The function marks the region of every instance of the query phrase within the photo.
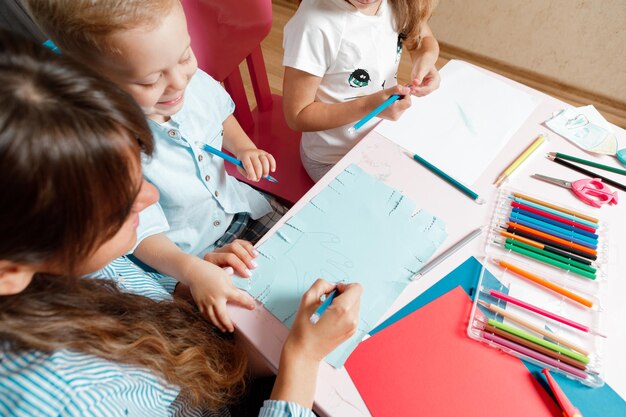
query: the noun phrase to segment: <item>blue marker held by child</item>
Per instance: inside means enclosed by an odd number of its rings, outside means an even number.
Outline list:
[[[202,145],[203,150],[219,157],[226,161],[238,166],[244,169],[243,162],[207,144]],[[271,182],[278,183],[278,180],[269,175],[263,178]]]
[[[338,293],[337,289],[335,289],[327,295],[326,294],[326,298],[323,302],[316,310],[311,316],[309,320],[312,324],[316,324],[320,319],[322,314],[324,313],[331,303],[334,298],[337,294]]]
[[[348,133],[351,135],[355,134],[358,129],[359,129],[369,121],[375,117],[399,99],[404,97],[398,94],[395,94],[391,96],[380,105],[358,122],[352,127],[348,129]]]

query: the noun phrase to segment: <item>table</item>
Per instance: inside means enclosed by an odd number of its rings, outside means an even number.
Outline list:
[[[538,134],[547,133],[552,141],[542,150],[574,154],[581,153],[576,147],[550,131],[541,124],[555,112],[569,106],[559,100],[493,73],[486,71],[490,75],[501,79],[539,98],[541,103],[472,187],[488,204],[479,205],[436,177],[412,160],[411,155],[376,132],[372,132],[359,143],[319,182],[306,194],[264,238],[268,237],[350,164],[354,163],[387,184],[399,190],[416,202],[418,206],[442,218],[446,225],[449,236],[438,253],[457,241],[478,226],[488,224],[498,192],[492,183],[514,158],[521,153]],[[537,197],[560,202],[572,208],[597,214],[603,221],[610,222],[609,277],[602,299],[605,310],[607,341],[605,348],[605,379],[622,398],[626,398],[626,361],[622,359],[626,340],[626,328],[620,319],[626,317],[626,303],[621,301],[626,292],[626,280],[623,275],[626,268],[626,258],[617,255],[626,248],[626,227],[626,196],[620,192],[623,202],[613,207],[605,207],[600,210],[593,209],[569,195],[570,191],[532,179],[530,175],[536,172],[557,177],[578,179],[579,175],[550,161],[537,153],[512,176],[511,186],[528,192]],[[323,362],[319,373],[314,410],[322,416],[371,416],[345,369],[336,369]],[[273,370],[277,369],[282,345],[288,333],[288,329],[260,305],[252,312],[232,305],[228,308],[240,333],[262,356]],[[471,255],[481,257],[485,243],[484,239],[478,238],[417,281],[410,284],[393,305],[383,319],[389,316],[432,285]],[[626,145],[626,131],[616,127],[615,131],[622,146]],[[607,155],[601,162],[615,165]],[[623,183],[624,177],[610,176]]]

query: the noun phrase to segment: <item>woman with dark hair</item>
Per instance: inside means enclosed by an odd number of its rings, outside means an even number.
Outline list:
[[[159,274],[146,274],[123,256],[135,245],[139,211],[158,200],[158,192],[142,178],[140,156],[152,154],[152,136],[140,109],[129,96],[109,82],[89,72],[83,66],[9,34],[0,32],[0,247],[0,415],[43,415],[170,416],[229,415],[226,407],[238,398],[244,385],[247,359],[234,343],[216,334],[212,326],[186,302],[171,298],[174,281]],[[280,369],[271,399],[265,402],[261,416],[310,415],[318,366],[323,357],[355,331],[360,291],[359,285],[339,285],[340,294],[316,326],[307,322],[322,295],[335,287],[319,279],[303,297],[299,313],[283,349]]]

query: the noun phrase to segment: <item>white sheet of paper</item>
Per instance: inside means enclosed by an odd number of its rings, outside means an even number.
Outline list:
[[[494,77],[488,75],[469,64],[458,60],[451,60],[440,70],[441,80],[440,88],[429,95],[421,98],[412,97],[412,105],[398,121],[383,120],[374,130],[413,153],[417,154],[461,182],[470,185],[476,181],[488,165],[539,104],[539,100],[527,93]]]

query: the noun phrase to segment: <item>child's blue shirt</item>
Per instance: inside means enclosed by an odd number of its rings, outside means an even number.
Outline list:
[[[149,121],[155,140],[155,151],[151,159],[146,159],[143,164],[143,172],[147,180],[156,186],[160,193],[159,203],[164,213],[167,223],[157,209],[142,214],[138,235],[142,238],[150,234],[145,232],[145,228],[159,231],[158,224],[163,224],[161,230],[170,228],[165,234],[186,253],[201,256],[214,249],[214,243],[225,233],[235,214],[242,212],[248,213],[255,220],[272,211],[270,205],[260,193],[226,173],[223,159],[201,150],[204,143],[218,149],[222,149],[223,131],[222,124],[234,111],[234,102],[218,82],[199,69],[191,80],[186,90],[183,108],[164,124]]]

